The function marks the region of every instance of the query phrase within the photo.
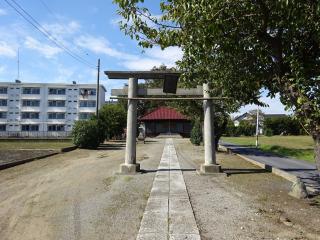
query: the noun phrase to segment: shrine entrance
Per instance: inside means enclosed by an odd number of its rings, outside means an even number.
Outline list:
[[[214,125],[213,100],[222,98],[210,97],[210,85],[206,83],[196,88],[188,89],[176,88],[178,79],[181,74],[180,72],[160,71],[105,71],[105,73],[109,79],[114,79],[119,80],[128,79],[128,87],[124,89],[112,89],[111,94],[111,99],[123,99],[128,100],[127,123],[127,134],[126,143],[125,162],[120,165],[120,174],[134,174],[140,171],[140,166],[136,161],[136,141],[137,119],[137,105],[138,101],[151,100],[151,101],[176,100],[182,101],[187,100],[196,100],[203,101],[204,117],[204,131],[203,131],[205,158],[203,163],[200,168],[200,174],[211,174],[221,172],[221,166],[216,163],[216,157],[214,135]],[[164,89],[156,88],[154,89],[150,88],[146,89],[142,88],[138,88],[138,79],[145,79],[164,80]],[[174,94],[180,97],[175,97],[171,94]]]

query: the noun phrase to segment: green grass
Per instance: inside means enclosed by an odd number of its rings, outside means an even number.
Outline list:
[[[2,140],[1,138],[0,143],[0,148],[1,150],[6,149],[53,149],[59,149],[67,147],[73,146],[71,140],[33,140],[29,139],[13,140]]]
[[[301,160],[305,160],[309,162],[314,162],[314,156],[313,141],[310,136],[273,136],[269,137],[265,136],[259,136],[259,149],[265,152],[269,152],[277,154],[283,156],[290,157]],[[255,142],[256,138],[254,137],[223,137],[222,140],[224,141],[241,145],[255,146]]]

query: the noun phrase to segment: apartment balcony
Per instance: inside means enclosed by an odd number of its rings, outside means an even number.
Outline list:
[[[81,100],[96,100],[96,95],[89,95],[85,96],[79,95],[78,99]]]
[[[47,107],[47,112],[66,112],[67,108],[65,107]]]
[[[40,119],[21,119],[20,122],[22,124],[36,124],[37,123],[38,124],[42,122],[42,120]]]
[[[80,112],[90,112],[95,113],[96,109],[96,107],[79,107],[78,110]]]
[[[40,112],[40,107],[38,106],[21,106],[21,108],[20,108],[22,112]]]
[[[62,124],[66,124],[66,119],[47,119],[46,122],[46,124],[60,124],[58,125]]]
[[[41,95],[39,94],[21,94],[20,97],[20,99],[33,100],[39,100],[41,99]]]
[[[8,110],[8,106],[0,106],[0,111],[4,111],[7,112]]]
[[[51,94],[53,95],[47,95],[47,99],[50,100],[66,100],[67,99],[67,95],[57,95]]]

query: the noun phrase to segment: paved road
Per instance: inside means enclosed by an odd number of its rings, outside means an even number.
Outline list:
[[[240,154],[248,158],[264,164],[270,166],[270,167],[279,169],[296,176],[301,178],[301,180],[305,183],[307,187],[313,189],[313,192],[320,193],[320,178],[319,173],[316,169],[315,164],[309,163],[305,161],[284,157],[278,156],[274,154],[266,153],[252,147],[242,146],[225,142],[220,142],[220,144],[226,147],[231,150],[235,153]]]

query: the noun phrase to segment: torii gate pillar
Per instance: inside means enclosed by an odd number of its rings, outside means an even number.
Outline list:
[[[126,148],[125,157],[125,163],[120,165],[120,173],[123,174],[134,174],[139,171],[140,171],[140,164],[136,164],[136,136],[137,114],[137,100],[129,99],[137,97],[138,82],[138,78],[129,78],[128,83],[128,96],[129,100],[128,101],[127,124]]]
[[[205,163],[200,166],[200,174],[208,174],[217,173],[221,172],[221,166],[216,163],[215,141],[214,128],[214,120],[213,105],[212,100],[208,99],[203,101],[204,115],[204,126],[203,131],[204,141]],[[210,88],[209,84],[205,83],[204,85],[203,83],[203,92],[204,98],[210,98]]]

